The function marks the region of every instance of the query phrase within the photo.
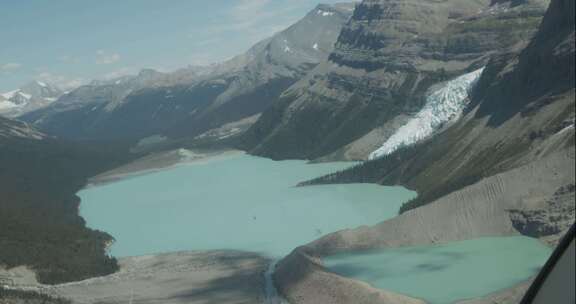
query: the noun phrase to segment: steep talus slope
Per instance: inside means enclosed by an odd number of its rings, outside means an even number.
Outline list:
[[[419,246],[450,242],[482,237],[516,235],[520,233],[523,226],[515,218],[514,213],[531,213],[550,216],[545,222],[554,224],[550,229],[533,235],[555,244],[560,235],[570,227],[574,219],[574,190],[566,192],[564,187],[558,185],[574,186],[574,150],[556,153],[539,162],[535,162],[517,169],[487,178],[481,182],[445,196],[431,204],[407,212],[395,218],[374,226],[341,231],[326,236],[294,251],[280,263],[275,274],[277,284],[284,294],[294,303],[329,303],[315,300],[319,297],[330,297],[346,299],[349,289],[330,289],[328,295],[318,295],[317,290],[349,281],[339,277],[323,268],[320,257],[340,252],[380,248],[389,248],[414,245]],[[361,295],[365,297],[374,292],[366,288]],[[373,300],[367,303],[397,303]],[[551,201],[563,207],[558,210]],[[351,300],[347,300],[340,303],[358,303]]]
[[[75,194],[85,185],[87,178],[112,167],[124,160],[125,155],[116,148],[81,146],[60,141],[46,136],[24,123],[6,119],[0,117],[0,270],[25,265],[36,271],[38,281],[45,283],[57,283],[84,279],[90,277],[112,273],[118,269],[115,260],[106,255],[106,245],[113,239],[108,234],[92,230],[86,227],[83,219],[78,215],[79,199]]]
[[[480,182],[447,195],[425,206],[408,211],[397,217],[372,227],[367,227],[339,232],[325,237],[311,244],[316,253],[323,255],[330,254],[340,250],[376,248],[412,245],[426,245],[489,236],[498,236],[524,233],[512,213],[532,210],[548,211],[554,219],[555,227],[535,234],[536,237],[559,236],[570,228],[574,219],[574,189],[565,189],[573,186],[575,175],[574,171],[565,168],[575,164],[574,149],[555,153],[537,162],[533,162],[525,166],[486,178]],[[564,205],[567,210],[553,210],[554,202]]]
[[[385,184],[403,184],[419,191],[419,198],[405,205],[400,216],[371,227],[364,227],[336,232],[297,249],[279,263],[275,275],[278,288],[293,303],[317,303],[315,299],[346,297],[347,289],[333,290],[328,287],[348,281],[326,270],[322,265],[322,257],[333,253],[366,249],[435,244],[488,236],[525,235],[539,238],[553,246],[574,222],[575,200],[574,61],[574,0],[553,0],[538,33],[526,48],[495,55],[488,65],[473,95],[471,107],[462,119],[428,141],[398,151],[386,157],[365,163],[349,171],[339,172],[314,181],[312,184],[331,182],[377,182]],[[528,284],[524,284],[490,298],[476,300],[478,304],[501,298],[517,300]],[[367,297],[374,293],[367,287],[362,294]],[[383,301],[373,300],[369,303],[390,303]],[[318,295],[316,290],[322,290],[327,294]]]
[[[210,130],[260,113],[287,88],[302,77],[320,62],[327,58],[342,27],[352,14],[353,4],[320,5],[295,24],[269,38],[258,43],[245,53],[230,60],[207,68],[187,82],[171,74],[161,75],[139,85],[126,87],[128,81],[113,82],[77,90],[55,104],[52,108],[28,115],[23,118],[47,133],[74,139],[127,139],[136,140],[149,136],[161,134],[171,138],[187,137],[192,138]],[[62,104],[71,104],[66,100],[72,100],[82,105],[61,109]],[[88,89],[98,91],[91,94],[83,94],[79,91]],[[171,78],[177,78],[177,83],[171,83]]]
[[[291,158],[304,158],[313,159],[328,155],[330,159],[364,159],[414,113],[422,107],[427,90],[433,85],[485,65],[490,55],[527,39],[533,35],[545,10],[546,2],[535,1],[507,2],[491,4],[486,1],[381,1],[365,1],[358,5],[351,20],[343,29],[329,60],[321,64],[306,77],[283,94],[280,100],[267,111],[248,133],[245,140],[245,148],[256,154],[278,159]]]

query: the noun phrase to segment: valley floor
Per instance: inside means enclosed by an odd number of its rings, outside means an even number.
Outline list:
[[[85,281],[60,285],[53,287],[53,293],[79,304],[114,304],[118,303],[151,304],[214,304],[218,303],[241,304],[263,303],[264,297],[264,290],[263,273],[267,268],[270,261],[256,254],[232,251],[213,251],[211,252],[182,252],[123,258],[119,261],[121,269],[118,273],[104,277],[90,279]]]
[[[123,303],[146,304],[215,304],[219,303],[242,304],[264,303],[265,299],[265,288],[264,275],[271,261],[265,257],[252,253],[233,251],[212,251],[208,252],[181,252],[123,258],[119,260],[120,271],[108,276],[49,287],[49,294],[69,299],[78,304],[112,304]],[[300,295],[306,295],[303,303],[328,303],[323,300],[317,302],[318,290],[325,286],[337,286],[357,300],[368,291],[370,295],[386,302],[411,304],[423,301],[382,290],[376,290],[361,282],[327,273],[318,268],[311,272],[303,271],[308,274],[300,284],[306,285],[305,291],[283,281],[285,273],[308,268],[308,262],[304,263],[301,255],[293,254],[280,265],[280,271],[275,277],[284,293],[295,294],[287,290],[293,290]],[[91,179],[91,185],[103,184],[192,162],[207,161],[216,157],[226,157],[240,153],[242,151],[227,151],[204,153],[199,153],[181,149],[151,155],[95,177]],[[496,303],[516,303],[530,283],[526,282],[480,299],[460,302],[473,304]],[[382,242],[383,233],[370,234],[382,226],[393,226],[417,215],[415,210],[415,215],[408,214],[370,228],[361,228],[370,235],[379,237],[373,240],[373,245]],[[334,233],[330,236],[343,236],[344,244],[354,247],[358,241],[366,238],[347,237],[351,231]],[[506,225],[489,225],[498,228],[502,235],[509,235],[513,230],[509,221],[504,221]],[[554,159],[544,164],[552,174],[558,170]],[[450,207],[450,204],[436,204],[422,208],[423,210]],[[406,242],[392,233],[386,243]],[[413,235],[407,243],[420,243],[423,236]],[[313,243],[317,245],[332,240],[329,236]],[[387,231],[408,231],[398,226]],[[369,303],[376,303],[374,298],[361,298]],[[437,231],[434,229],[418,229],[415,231]],[[501,219],[497,215],[486,218]],[[542,172],[542,170],[527,170],[531,172]],[[316,246],[325,249],[331,246]],[[522,168],[520,173],[527,173]]]

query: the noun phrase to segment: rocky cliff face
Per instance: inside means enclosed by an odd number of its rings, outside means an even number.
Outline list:
[[[463,118],[440,134],[422,143],[401,150],[388,156],[368,163],[338,177],[340,181],[359,179],[389,184],[399,183],[419,191],[419,197],[406,206],[405,210],[416,207],[464,186],[472,184],[484,178],[537,160],[562,149],[574,149],[574,25],[558,15],[557,22],[563,27],[557,27],[544,23],[539,33],[525,49],[513,49],[494,56],[489,62],[472,94],[472,99],[467,113]],[[554,9],[552,5],[547,16],[555,16]],[[553,18],[547,17],[546,23]]]
[[[462,118],[429,140],[359,166],[351,170],[324,177],[313,183],[336,182],[377,182],[385,184],[401,184],[417,190],[420,197],[405,205],[400,216],[374,226],[340,231],[326,236],[296,250],[279,263],[275,276],[279,289],[293,303],[316,303],[315,299],[346,297],[348,290],[334,290],[329,287],[349,280],[345,278],[337,278],[323,267],[321,260],[323,256],[346,251],[416,245],[427,245],[483,237],[521,234],[537,238],[554,246],[573,223],[575,210],[575,142],[574,138],[575,96],[574,58],[575,54],[574,0],[553,0],[537,34],[525,48],[514,47],[492,57],[472,94],[471,104]],[[475,303],[518,300],[529,285],[523,284],[508,291],[483,300],[479,298]],[[366,287],[361,295],[368,297],[375,293]],[[373,297],[372,303],[391,303]],[[315,290],[323,290],[324,294],[317,296]]]
[[[149,81],[141,81],[136,85],[127,86],[131,82],[120,79],[116,82],[100,84],[79,89],[60,100],[50,109],[28,115],[24,118],[48,133],[74,139],[138,139],[152,135],[161,134],[172,138],[187,137],[192,138],[210,130],[260,113],[286,89],[319,63],[327,58],[337,38],[341,28],[350,17],[354,7],[352,3],[332,5],[320,5],[291,27],[257,44],[246,53],[221,64],[209,67],[194,77],[182,77],[182,72],[154,77],[148,77]],[[70,107],[69,104],[82,105]]]
[[[250,130],[244,145],[253,153],[278,159],[287,158],[306,158],[313,159],[328,155],[332,158],[364,159],[414,113],[422,107],[427,90],[433,85],[481,67],[486,64],[490,55],[530,38],[534,33],[546,6],[546,2],[532,1],[490,3],[486,1],[374,1],[364,1],[358,5],[351,20],[343,29],[329,60],[321,64],[302,80],[283,93],[280,100],[264,113],[259,122]]]

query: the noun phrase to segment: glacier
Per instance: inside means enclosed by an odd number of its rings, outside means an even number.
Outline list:
[[[472,72],[465,74],[447,82],[444,86],[428,94],[424,107],[410,120],[405,125],[401,127],[379,148],[370,154],[369,159],[374,159],[391,154],[399,148],[412,145],[428,137],[441,127],[446,123],[459,119],[469,102],[469,94],[485,68],[481,68]]]

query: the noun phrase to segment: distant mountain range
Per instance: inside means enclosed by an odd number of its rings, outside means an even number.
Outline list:
[[[171,138],[193,138],[211,130],[259,114],[272,104],[283,91],[300,79],[318,64],[328,58],[342,27],[350,17],[354,8],[353,3],[352,4],[320,5],[295,24],[271,37],[258,43],[245,53],[223,63],[210,66],[203,69],[185,69],[174,73],[164,74],[149,70],[142,71],[139,75],[102,83],[98,82],[83,86],[65,95],[49,106],[21,117],[31,123],[47,133],[69,139],[88,139],[109,140],[114,139],[139,140],[150,136],[159,135]],[[248,126],[240,124],[241,131]]]
[[[62,91],[54,86],[40,81],[34,81],[19,89],[12,91],[0,94],[0,115],[11,117],[16,117],[21,115],[47,106],[56,101],[59,97],[63,95]]]

